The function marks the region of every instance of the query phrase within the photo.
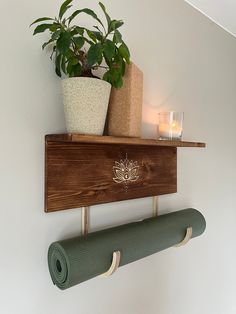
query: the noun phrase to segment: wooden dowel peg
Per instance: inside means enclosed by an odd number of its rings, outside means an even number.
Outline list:
[[[104,277],[107,277],[112,275],[118,268],[120,263],[121,255],[120,251],[117,251],[113,252],[113,257],[111,265],[108,271],[101,275]]]
[[[187,244],[191,238],[192,236],[192,227],[188,227],[186,231],[186,234],[183,240],[178,244],[173,247],[180,247]]]
[[[82,235],[84,235],[88,234],[89,230],[90,213],[90,207],[88,206],[84,207],[82,207],[81,210],[82,210],[81,212],[82,220],[81,218],[81,223]]]
[[[152,197],[153,207],[153,217],[154,217],[158,216],[159,212],[158,214],[158,196],[154,196]]]

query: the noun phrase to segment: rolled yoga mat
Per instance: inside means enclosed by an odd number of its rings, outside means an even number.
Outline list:
[[[63,290],[78,284],[106,272],[110,268],[112,260],[113,252],[119,250],[121,254],[120,266],[122,266],[140,259],[173,246],[181,242],[184,238],[188,227],[192,227],[192,238],[199,236],[204,232],[206,225],[205,219],[199,211],[190,208],[137,222],[127,224],[69,239],[55,242],[50,245],[48,253],[48,261],[50,273],[53,283]]]

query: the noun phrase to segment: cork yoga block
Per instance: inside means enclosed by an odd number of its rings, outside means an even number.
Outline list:
[[[126,72],[124,78],[124,84],[122,88],[118,89],[113,88],[111,92],[108,115],[108,134],[114,136],[137,137],[141,136],[142,107],[143,97],[143,74],[141,70],[133,63],[132,63],[126,67]]]

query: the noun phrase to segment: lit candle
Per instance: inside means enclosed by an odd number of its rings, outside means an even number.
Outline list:
[[[182,135],[182,131],[183,113],[179,112],[162,112],[164,113],[159,113],[159,138],[165,140],[181,140]]]

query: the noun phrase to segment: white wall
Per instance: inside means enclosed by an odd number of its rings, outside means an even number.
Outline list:
[[[236,1],[234,0],[185,0],[189,3],[202,12],[211,19],[235,36],[236,36],[236,21],[235,17],[236,5]]]
[[[170,249],[122,268],[112,277],[107,279],[96,278],[64,292],[53,286],[48,272],[46,258],[48,245],[53,241],[80,233],[80,209],[50,214],[43,213],[44,147],[44,134],[65,131],[60,89],[60,82],[54,74],[52,65],[40,48],[44,37],[33,38],[28,26],[33,19],[46,15],[54,15],[60,1],[23,1],[0,2],[1,18],[1,104],[0,121],[1,131],[0,177],[1,197],[0,241],[1,245],[0,264],[1,279],[0,292],[0,313],[5,314],[78,314],[155,314],[236,314],[235,290],[236,286],[236,227],[236,183],[236,122],[236,40],[187,4],[183,0],[104,1],[113,17],[124,18],[126,23],[123,32],[132,52],[133,60],[143,69],[145,76],[145,92],[143,122],[143,132],[145,136],[155,136],[156,113],[160,110],[172,109],[185,111],[185,139],[207,141],[207,149],[179,149],[178,164],[178,194],[160,197],[160,205],[163,213],[188,207],[194,207],[201,210],[207,219],[207,230],[205,234],[181,249]],[[106,226],[123,223],[151,215],[151,198],[92,207],[92,231]],[[81,5],[95,6],[94,1],[80,0]]]

